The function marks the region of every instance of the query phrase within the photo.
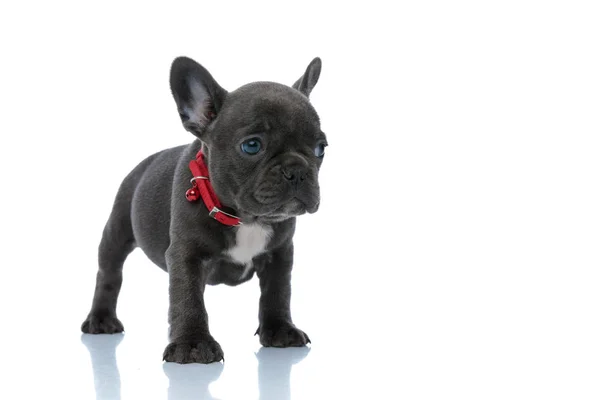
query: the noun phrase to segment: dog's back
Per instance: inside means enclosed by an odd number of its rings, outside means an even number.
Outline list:
[[[182,145],[155,153],[142,161],[129,173],[123,181],[118,191],[113,208],[105,229],[106,239],[113,243],[126,243],[134,248],[139,246],[149,258],[153,262],[165,270],[167,269],[164,254],[169,245],[169,232],[170,208],[164,205],[170,204],[172,192],[173,177],[177,164],[188,145]]]

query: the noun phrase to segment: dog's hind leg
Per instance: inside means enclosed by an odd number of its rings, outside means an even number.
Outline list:
[[[123,331],[123,325],[118,319],[116,313],[117,301],[122,282],[122,269],[126,258],[136,247],[131,221],[130,213],[132,192],[126,180],[117,194],[111,214],[104,229],[98,252],[99,269],[97,273],[95,291],[91,310],[80,329],[85,333],[97,334],[102,333],[115,333]]]

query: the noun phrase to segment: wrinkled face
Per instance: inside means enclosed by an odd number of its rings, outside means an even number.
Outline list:
[[[319,195],[318,172],[323,160],[326,138],[320,127],[319,117],[309,101],[309,95],[319,79],[322,61],[318,58],[313,59],[302,76],[291,87],[271,82],[257,82],[246,85],[230,93],[221,87],[204,67],[188,57],[178,57],[173,61],[170,77],[171,90],[184,127],[198,137],[203,143],[212,184],[222,203],[235,209],[236,214],[246,220],[281,221],[307,212],[312,214],[318,210],[320,199]]]
[[[302,214],[316,212],[320,204],[318,173],[324,157],[324,151],[327,144],[325,134],[321,131],[319,118],[306,96],[293,88],[275,83],[260,82],[250,84],[228,94],[219,113],[206,130],[203,140],[207,148],[208,167],[211,175],[212,184],[224,203],[234,207],[239,214],[271,221],[278,221]]]

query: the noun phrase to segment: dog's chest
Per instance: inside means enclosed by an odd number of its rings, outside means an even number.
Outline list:
[[[251,266],[252,259],[265,251],[273,232],[270,227],[257,224],[250,224],[246,225],[242,225],[236,228],[235,243],[226,251],[226,255],[234,262],[239,264],[243,264],[247,266]]]

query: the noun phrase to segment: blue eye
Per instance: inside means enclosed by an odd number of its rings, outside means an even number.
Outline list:
[[[261,149],[262,146],[260,140],[256,139],[257,138],[253,138],[245,141],[241,144],[241,148],[243,152],[250,155],[254,155],[258,153]]]
[[[315,156],[319,157],[323,157],[324,156],[326,144],[322,143],[320,143],[315,147],[314,152]]]

